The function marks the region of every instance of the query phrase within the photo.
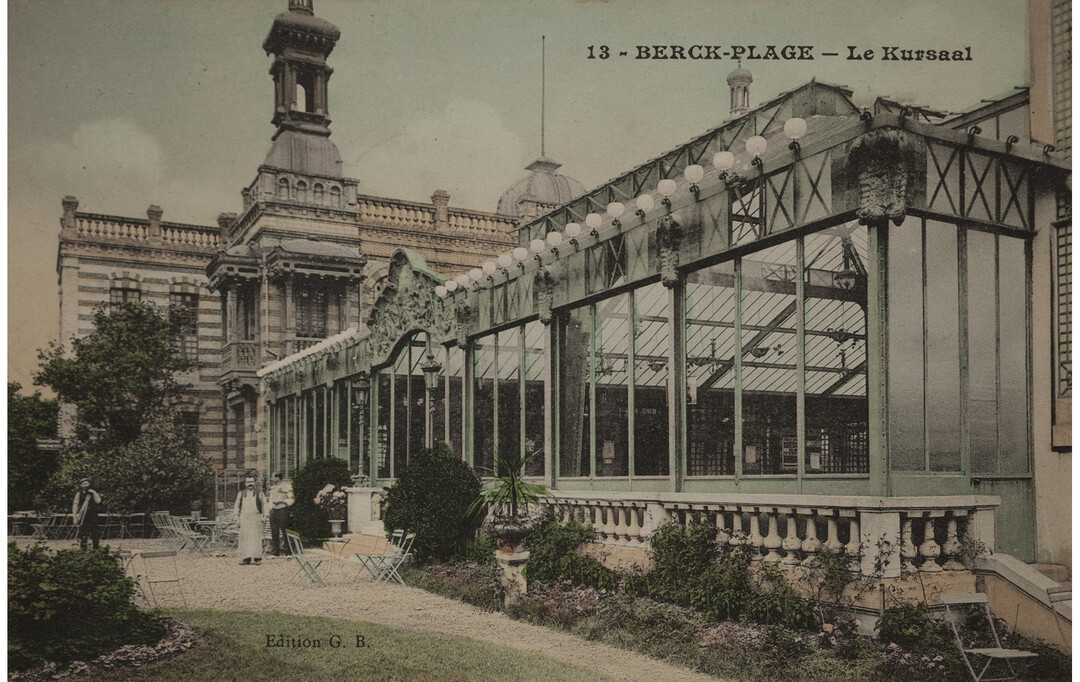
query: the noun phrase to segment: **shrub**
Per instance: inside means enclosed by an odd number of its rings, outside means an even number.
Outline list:
[[[404,579],[406,584],[433,592],[452,599],[457,599],[487,611],[499,611],[503,604],[503,591],[498,567],[493,563],[485,564],[467,561],[452,566],[432,565],[405,572]]]
[[[327,484],[338,485],[349,485],[351,481],[351,472],[348,464],[345,460],[336,458],[310,460],[296,469],[292,478],[295,502],[290,509],[288,528],[296,531],[304,540],[312,540],[329,537],[332,533],[326,512],[316,504],[315,499],[318,492]]]
[[[905,604],[895,607],[885,609],[876,626],[883,641],[897,644],[907,649],[920,648],[946,649],[952,646],[950,636],[945,625],[930,618],[926,606]]]
[[[754,594],[749,597],[745,606],[743,616],[750,620],[768,625],[781,624],[793,630],[808,630],[814,627],[816,621],[809,603],[798,596],[775,567],[769,565],[765,570],[763,582],[771,584],[767,591]]]
[[[619,576],[594,558],[579,555],[576,551],[577,546],[593,537],[594,530],[572,520],[563,527],[553,515],[547,515],[525,540],[530,554],[524,573],[527,583],[565,578],[575,583],[605,589],[616,589],[619,584]]]
[[[86,551],[62,550],[51,556],[38,545],[22,552],[13,542],[8,549],[8,646],[9,664],[13,670],[24,670],[47,661],[62,663],[78,658],[88,659],[125,644],[151,644],[160,640],[164,630],[154,617],[137,609],[132,603],[133,583],[104,549]]]
[[[695,596],[703,597],[701,587],[702,577],[712,566],[717,553],[715,541],[715,530],[705,524],[693,524],[685,528],[674,524],[665,524],[653,535],[650,541],[656,566],[646,578],[649,596],[688,606],[693,604]]]
[[[453,454],[448,445],[441,443],[434,448],[424,450],[414,456],[388,492],[384,523],[387,533],[400,528],[416,533],[413,548],[420,561],[445,561],[461,551],[474,535],[479,520],[470,507],[480,494],[480,481],[468,465]]]
[[[723,563],[708,566],[689,590],[690,604],[702,612],[708,621],[714,622],[729,619],[737,619],[744,613],[748,599],[752,593],[749,576],[749,560],[743,552],[732,552]]]
[[[496,546],[494,534],[488,533],[482,533],[467,541],[462,552],[454,557],[450,563],[471,562],[483,565],[495,564],[495,552]]]

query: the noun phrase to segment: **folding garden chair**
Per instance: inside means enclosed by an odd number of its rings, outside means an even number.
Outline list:
[[[313,583],[318,586],[325,586],[325,582],[318,572],[318,568],[322,564],[322,560],[314,560],[306,554],[299,535],[296,531],[286,530],[286,537],[292,557],[298,562],[299,566],[297,573],[293,575],[293,580],[298,575],[302,573]]]
[[[976,593],[950,597],[943,597],[941,601],[946,610],[946,617],[953,631],[957,645],[974,682],[997,680],[1014,680],[1019,679],[1012,664],[1013,660],[1035,657],[1036,653],[1020,650],[1003,648],[992,616],[989,610],[986,594]],[[980,611],[985,617],[994,646],[988,647],[966,646],[961,634],[961,628],[967,621],[967,616]],[[985,677],[992,664],[998,661],[1003,662],[1010,676],[989,678]],[[977,657],[983,657],[987,660],[977,674],[972,659],[981,660]]]
[[[164,511],[151,512],[151,519],[153,524],[157,531],[159,539],[168,549],[175,551],[181,548],[183,543],[175,531],[170,519],[169,512]]]
[[[182,543],[178,551],[186,550],[190,552],[207,555],[206,547],[210,537],[193,529],[187,520],[183,518],[170,516],[169,519],[175,533]]]
[[[143,565],[143,571],[142,578],[146,585],[148,592],[149,600],[153,606],[157,606],[157,593],[154,587],[170,583],[175,584],[184,607],[187,606],[181,583],[182,579],[176,563],[176,550],[144,552],[140,554]]]
[[[389,582],[393,580],[401,585],[405,584],[398,570],[410,554],[411,548],[415,537],[415,533],[406,534],[399,545],[391,544],[392,553],[377,555],[371,555],[355,554],[356,557],[377,582]]]

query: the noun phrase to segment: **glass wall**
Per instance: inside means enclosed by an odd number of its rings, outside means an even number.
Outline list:
[[[668,392],[671,373],[669,365],[670,331],[669,290],[661,284],[657,283],[633,291],[633,325],[635,378],[633,392],[633,409],[634,475],[639,476],[666,476],[669,472],[669,425]]]
[[[539,476],[545,474],[545,411],[544,390],[547,367],[548,327],[538,321],[534,321],[525,325],[523,329],[524,344],[522,369],[524,380],[523,384],[524,406],[523,414],[524,442],[523,454],[529,457],[526,467],[526,475]]]
[[[866,283],[867,231],[864,226],[844,225],[807,236],[804,241],[803,287],[804,311],[805,434],[804,469],[807,474],[864,474],[869,473],[866,333],[867,295]]]
[[[970,474],[1015,475],[1029,472],[1027,333],[1028,254],[1023,240],[929,220],[908,219],[901,228],[892,230],[889,239],[889,434],[892,471],[908,472],[963,472],[966,458]],[[967,434],[967,453],[963,452],[963,434]]]
[[[688,274],[685,293],[686,326],[685,343],[687,387],[687,474],[691,476],[734,475],[735,409],[734,403],[736,339],[735,335],[736,293],[734,262],[727,262]]]

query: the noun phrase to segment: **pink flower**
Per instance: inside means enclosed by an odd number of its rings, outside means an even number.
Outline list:
[[[833,631],[834,627],[831,623],[826,623],[822,625],[822,630],[827,633],[831,633]]]

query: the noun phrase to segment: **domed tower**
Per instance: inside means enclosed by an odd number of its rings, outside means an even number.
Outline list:
[[[583,184],[574,178],[554,172],[562,165],[550,159],[542,156],[525,168],[532,173],[505,190],[498,203],[497,213],[520,218],[533,218],[584,194],[586,190]]]
[[[749,86],[753,81],[751,72],[743,68],[740,61],[738,67],[727,76],[727,82],[730,87],[731,97],[730,112],[731,118],[736,118],[745,114],[750,110],[749,99]]]
[[[311,0],[289,0],[289,10],[277,16],[263,45],[264,50],[275,57],[270,73],[273,77],[275,90],[273,123],[277,128],[265,165],[310,174],[337,177],[342,176],[342,160],[336,145],[328,139],[330,135],[328,109],[327,83],[332,72],[326,61],[340,36],[339,30],[331,23],[314,15]]]

